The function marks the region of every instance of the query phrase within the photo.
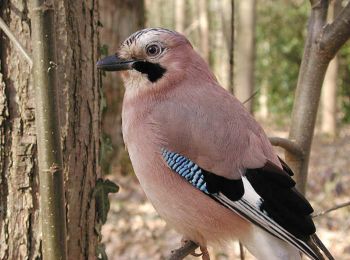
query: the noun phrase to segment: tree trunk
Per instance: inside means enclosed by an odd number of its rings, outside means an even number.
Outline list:
[[[268,84],[266,81],[262,81],[260,85],[261,86],[259,96],[259,100],[258,98],[259,104],[259,110],[257,111],[257,115],[262,119],[266,121],[269,115],[268,102]]]
[[[103,113],[102,120],[103,135],[101,151],[105,151],[101,159],[101,163],[105,173],[109,172],[113,169],[117,169],[125,173],[129,172],[130,168],[130,164],[123,143],[121,125],[121,113],[122,99],[124,94],[124,90],[120,76],[115,73],[108,73],[102,78],[103,84],[103,93],[106,103],[106,108]],[[145,9],[143,0],[116,0],[105,0],[100,2],[100,12],[104,14],[100,18],[103,28],[101,31],[101,41],[102,45],[107,46],[110,53],[115,52],[119,47],[122,41],[126,39],[130,34],[144,27],[145,21]]]
[[[291,127],[289,135],[289,139],[298,147],[302,154],[301,156],[289,151],[286,152],[286,158],[287,162],[294,171],[298,190],[305,193],[310,152],[321,89],[325,74],[330,61],[336,54],[339,49],[350,38],[350,3],[347,4],[336,18],[332,24],[326,24],[328,6],[329,2],[326,0],[310,0],[312,9],[308,27],[308,35],[306,40],[302,62],[299,73],[298,81],[292,115]]]
[[[254,87],[254,71],[255,49],[255,32],[256,0],[241,0],[237,2],[237,31],[235,55],[235,83],[234,92],[237,98],[242,102],[246,101],[253,95]],[[252,113],[252,100],[245,103],[245,107]]]
[[[231,0],[231,8],[230,27],[229,33],[230,37],[230,41],[228,44],[229,65],[229,84],[228,88],[231,93],[233,93],[234,89],[234,52],[235,32],[235,9],[234,0]]]
[[[209,58],[209,34],[208,17],[207,4],[207,0],[198,0],[197,5],[198,3],[199,19],[200,39],[201,56],[208,62]]]
[[[185,18],[185,1],[183,0],[176,0],[174,4],[175,4],[175,30],[178,32],[182,33],[184,32]]]
[[[324,134],[326,134],[332,138],[336,137],[337,131],[337,83],[339,62],[337,56],[335,56],[328,66],[324,81],[322,93],[322,114],[321,129]],[[328,13],[328,21],[331,22],[333,21],[335,16],[339,13],[342,7],[341,4],[342,0],[336,0],[331,2],[330,3]]]
[[[324,81],[322,95],[322,120],[321,129],[323,133],[328,135],[332,138],[336,137],[337,125],[337,86],[338,68],[339,64],[337,56],[330,62],[327,70]]]
[[[99,81],[95,66],[98,56],[98,7],[96,1],[61,1],[55,0],[55,9],[57,56],[57,66],[59,106],[59,117],[61,124],[61,136],[65,182],[65,189],[68,239],[67,243],[69,259],[94,259],[98,240],[95,229],[97,219],[94,200],[92,194],[96,179],[100,176],[99,163],[99,145],[100,129],[99,125],[100,109]],[[42,247],[39,214],[38,178],[35,122],[35,98],[30,69],[27,63],[4,35],[1,44],[1,69],[2,79],[0,83],[0,165],[1,169],[0,182],[0,259],[31,259],[42,258]],[[17,38],[27,50],[31,51],[30,16],[30,7],[25,0],[8,0],[2,4],[1,15]]]

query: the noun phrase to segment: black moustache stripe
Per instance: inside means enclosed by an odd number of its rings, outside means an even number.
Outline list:
[[[159,64],[157,63],[153,63],[145,61],[138,61],[133,64],[133,68],[138,71],[144,74],[147,74],[148,79],[153,83],[157,81],[161,78],[162,78],[166,71],[166,69]]]

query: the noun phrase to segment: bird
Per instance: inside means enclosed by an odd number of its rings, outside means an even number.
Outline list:
[[[146,28],[133,33],[121,44],[116,54],[100,59],[97,63],[97,69],[104,71],[118,71],[123,79],[125,90],[122,109],[122,130],[124,142],[130,157],[134,171],[147,197],[161,217],[187,240],[192,241],[199,245],[204,259],[210,259],[207,250],[207,245],[220,246],[237,238],[258,259],[301,259],[302,252],[311,259],[334,259],[316,235],[316,229],[312,219],[313,208],[303,195],[297,191],[292,171],[288,166],[276,153],[263,129],[237,98],[222,87],[203,58],[199,55],[185,36],[172,30],[161,28]]]

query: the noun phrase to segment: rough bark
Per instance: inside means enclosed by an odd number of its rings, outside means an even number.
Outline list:
[[[34,258],[40,255],[39,221],[38,208],[38,188],[34,110],[35,106],[33,88],[30,79],[31,72],[27,62],[17,51],[15,46],[1,32],[1,73],[3,77],[2,81],[1,110],[2,122],[0,127],[1,135],[1,149],[0,204],[1,209],[0,220],[0,259],[17,259]],[[10,29],[26,49],[30,49],[30,21],[28,15],[28,6],[22,1],[16,0],[2,2],[0,14]]]
[[[99,81],[95,66],[98,56],[98,10],[96,1],[58,1],[54,1],[55,9],[57,56],[57,70],[60,87],[58,91],[59,101],[59,116],[61,123],[61,137],[64,167],[68,242],[68,251],[69,259],[94,259],[98,238],[94,229],[96,221],[95,205],[92,193],[96,180],[100,175],[98,158],[100,129],[99,123],[100,111]],[[41,259],[42,244],[40,234],[39,216],[38,177],[34,110],[35,106],[35,98],[30,69],[27,63],[6,37],[1,37],[1,71],[3,79],[0,89],[4,94],[0,99],[0,155],[1,159],[0,190],[0,259]],[[31,29],[29,8],[26,1],[18,0],[9,0],[2,3],[1,16],[24,47],[31,53]]]
[[[100,175],[99,158],[100,144],[100,82],[95,65],[98,59],[99,40],[98,29],[99,24],[98,5],[97,0],[71,1],[67,0],[63,1],[56,0],[57,18],[58,69],[60,73],[62,90],[59,94],[62,98],[60,107],[61,113],[60,119],[62,128],[61,132],[65,177],[66,199],[67,203],[68,253],[69,259],[78,259],[95,258],[97,236],[95,231],[96,219],[95,203],[92,194],[97,179]]]
[[[235,84],[234,91],[235,95],[239,100],[243,102],[249,99],[253,95],[254,87],[254,70],[255,48],[255,32],[256,0],[241,0],[237,2],[237,31],[235,55]],[[245,103],[245,107],[252,113],[252,100]]]
[[[304,50],[304,53],[299,74],[292,115],[291,127],[289,135],[289,139],[302,149],[303,156],[298,156],[286,151],[286,160],[296,174],[297,188],[304,193],[305,191],[309,158],[315,123],[322,85],[327,68],[330,61],[335,55],[339,49],[350,37],[350,3],[347,4],[332,24],[326,25],[327,12],[329,2],[326,0],[311,0],[312,9],[308,27],[308,34]]]
[[[105,152],[110,144],[112,149],[102,157],[102,164],[105,174],[112,169],[118,169],[126,174],[130,169],[130,165],[127,154],[124,148],[121,129],[121,108],[124,91],[120,77],[115,73],[109,73],[102,77],[103,85],[103,93],[106,104],[106,108],[103,113],[102,120],[102,125],[104,138],[102,141],[103,149]],[[109,52],[112,53],[116,51],[123,40],[124,40],[132,33],[144,27],[145,19],[145,9],[143,0],[116,0],[105,0],[100,2],[100,12],[104,14],[100,19],[103,26],[101,33],[101,44],[107,47]]]

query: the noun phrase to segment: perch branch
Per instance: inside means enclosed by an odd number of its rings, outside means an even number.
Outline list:
[[[4,19],[0,18],[0,27],[3,31],[13,43],[15,46],[19,51],[25,58],[31,67],[32,67],[33,63],[31,58],[30,57],[30,56],[26,50],[24,48],[13,34],[6,24],[3,20]]]
[[[198,247],[198,245],[192,241],[188,240],[181,246],[181,247],[172,251],[170,256],[169,256],[168,260],[181,260],[185,258],[188,255],[194,252]]]
[[[275,137],[270,137],[269,139],[272,145],[274,146],[278,146],[283,148],[289,152],[300,158],[302,157],[304,153],[300,146],[298,145],[294,142],[290,140],[285,138]]]
[[[335,206],[331,208],[320,212],[313,215],[312,217],[314,218],[322,216],[332,211],[336,211],[335,210],[349,206],[350,206],[350,201],[343,203]]]

